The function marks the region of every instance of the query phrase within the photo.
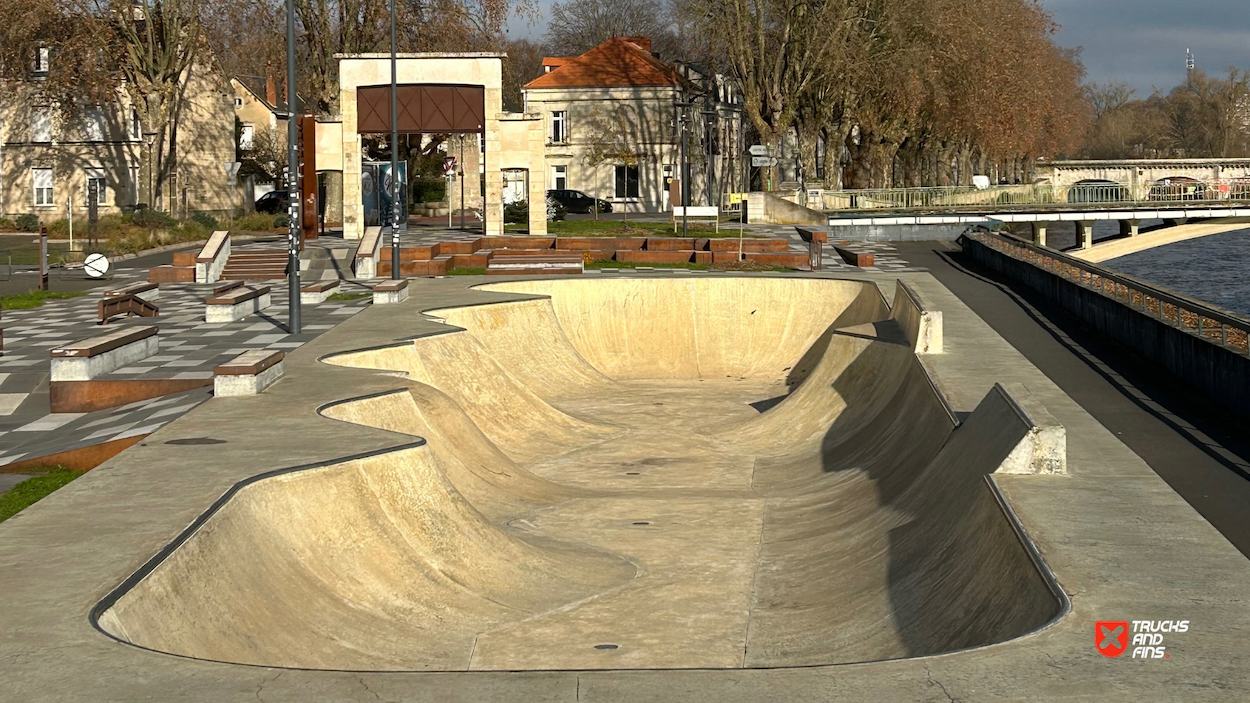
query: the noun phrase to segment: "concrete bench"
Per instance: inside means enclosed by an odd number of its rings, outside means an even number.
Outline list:
[[[354,271],[356,278],[361,279],[374,278],[378,276],[378,264],[383,240],[381,227],[375,226],[366,228],[355,256]]]
[[[214,367],[214,394],[219,397],[256,395],[275,382],[283,375],[283,367],[284,353],[280,351],[252,350],[243,353],[226,363]]]
[[[153,326],[133,328],[123,328],[51,350],[51,381],[87,381],[133,364],[156,354],[158,350],[157,328]]]
[[[195,282],[200,283],[213,283],[219,280],[231,253],[230,240],[228,231],[215,231],[195,258]]]
[[[215,295],[205,300],[206,308],[205,318],[207,323],[218,323],[235,322],[271,306],[270,288],[266,286],[256,287],[239,286],[227,291],[219,295]]]
[[[491,257],[487,269],[487,274],[500,275],[554,274],[581,274],[584,269],[584,257],[580,254],[568,254],[555,253],[551,254],[497,255]]]
[[[314,282],[301,287],[300,298],[301,304],[318,304],[326,300],[333,295],[338,294],[340,287],[340,280],[335,280]]]
[[[373,293],[373,304],[385,304],[398,303],[402,302],[408,298],[409,294],[408,286],[409,282],[406,278],[398,280],[388,280],[378,284],[372,289]]]
[[[719,231],[720,213],[719,208],[715,206],[691,206],[687,207],[679,206],[674,206],[672,212],[672,218],[674,226],[674,232],[678,231],[679,220],[694,221],[709,221],[714,223],[717,231]]]
[[[845,262],[854,266],[861,267],[873,266],[875,261],[874,255],[870,253],[863,253],[855,252],[843,247],[837,246],[833,246],[835,251]]]
[[[149,302],[154,302],[159,300],[159,284],[152,282],[137,282],[116,289],[108,290],[103,293],[103,297],[117,297],[131,295],[140,298]]]

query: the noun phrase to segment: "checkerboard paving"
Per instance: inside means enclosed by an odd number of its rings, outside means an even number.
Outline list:
[[[47,395],[51,348],[128,326],[158,326],[158,354],[100,378],[108,379],[212,379],[214,367],[250,349],[270,349],[292,351],[363,309],[371,302],[370,298],[302,306],[302,333],[294,336],[286,331],[288,293],[282,281],[271,285],[272,307],[235,323],[205,324],[203,300],[212,292],[210,285],[184,284],[161,284],[158,318],[119,318],[105,326],[97,325],[96,307],[102,291],[122,286],[128,281],[116,279],[80,298],[47,302],[37,309],[4,311],[5,332],[4,349],[0,356],[0,466],[20,460],[148,433],[161,427],[212,396],[210,387],[86,414],[50,414]],[[344,282],[344,292],[367,292],[367,288]]]

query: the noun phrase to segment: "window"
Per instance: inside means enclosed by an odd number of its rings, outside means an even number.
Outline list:
[[[84,195],[84,203],[89,205],[93,187],[94,187],[97,206],[105,206],[107,199],[106,195],[107,191],[106,180],[104,170],[100,168],[92,168],[86,170],[86,175]]]
[[[235,108],[242,108],[244,103],[243,98],[239,97],[234,98]]]
[[[552,167],[552,189],[557,190],[563,190],[567,189],[567,166],[563,165],[557,165]]]
[[[551,142],[555,144],[561,144],[567,141],[568,136],[567,121],[567,111],[556,111],[552,113],[551,124]]]
[[[140,201],[140,170],[138,166],[130,166],[128,169],[130,186],[132,195],[132,204],[137,205]]]
[[[239,147],[244,150],[249,150],[253,148],[254,144],[254,125],[250,124],[244,124],[240,126]]]
[[[130,112],[129,129],[129,138],[133,141],[137,141],[141,139],[141,127],[140,118],[137,109],[132,108]]]
[[[615,197],[620,198],[635,198],[639,197],[639,170],[637,166],[633,165],[617,165],[615,168]]]
[[[46,168],[34,168],[32,172],[34,200],[34,205],[39,206],[50,206],[54,205],[53,185],[53,173],[52,169]]]
[[[85,121],[85,127],[84,134],[86,141],[103,141],[106,133],[105,121],[103,110],[98,108],[94,108],[87,111],[84,117]]]
[[[45,74],[49,72],[50,54],[50,49],[47,47],[40,47],[36,49],[34,60],[33,69],[34,73],[41,74]]]
[[[50,110],[42,109],[36,112],[32,119],[32,141],[37,142],[52,142],[51,117]]]

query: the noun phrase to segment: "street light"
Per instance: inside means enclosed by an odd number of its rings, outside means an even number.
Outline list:
[[[302,327],[300,302],[299,261],[300,238],[299,219],[301,201],[297,172],[299,167],[298,156],[298,126],[296,121],[295,15],[294,0],[286,0],[287,40],[287,98],[288,154],[287,183],[288,191],[288,334],[300,334]]]
[[[392,279],[398,280],[401,276],[400,271],[400,236],[399,231],[400,223],[399,188],[397,102],[397,66],[396,43],[396,21],[395,0],[391,0],[390,7],[391,34],[390,39],[391,65],[390,115],[391,127],[391,206],[392,234],[391,243]]]
[[[694,106],[692,102],[679,102],[675,104],[678,109],[678,120],[681,132],[680,150],[681,172],[680,192],[683,211],[682,224],[682,237],[688,237],[687,213],[689,206],[689,191],[690,187],[689,178],[689,165],[687,156],[687,123],[686,108]]]

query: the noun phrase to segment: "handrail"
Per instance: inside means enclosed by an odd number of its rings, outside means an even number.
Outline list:
[[[1250,355],[1250,318],[1215,307],[1210,304],[1048,248],[1035,245],[1012,236],[981,231],[970,230],[962,235],[1013,259],[1034,265],[1086,289],[1097,292],[1168,325],[1197,335],[1203,340],[1240,355]]]

